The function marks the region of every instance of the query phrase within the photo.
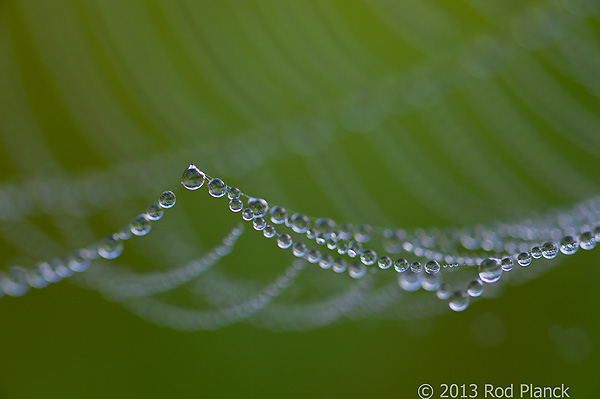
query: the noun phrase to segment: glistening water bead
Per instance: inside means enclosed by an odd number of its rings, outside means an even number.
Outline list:
[[[483,292],[483,283],[479,280],[478,279],[470,282],[467,287],[467,292],[469,296],[474,297],[479,297]]]
[[[280,224],[284,223],[287,217],[287,213],[284,207],[275,206],[270,210],[271,220],[274,224]]]
[[[363,278],[367,271],[367,270],[366,266],[361,263],[357,262],[352,262],[348,268],[348,272],[351,278],[358,279]]]
[[[269,209],[268,204],[264,199],[258,198],[250,198],[247,205],[249,209],[251,209],[255,218],[260,217],[262,217],[266,215],[268,210]]]
[[[558,247],[556,243],[550,241],[545,243],[544,243],[541,248],[542,254],[543,257],[547,259],[551,259],[555,258],[558,253]]]
[[[209,181],[208,186],[208,191],[210,195],[217,198],[221,197],[225,195],[227,191],[227,186],[224,181],[219,178],[214,178]]]
[[[502,273],[502,265],[500,260],[495,258],[489,258],[480,263],[479,270],[479,277],[483,282],[488,283],[494,283],[498,281],[501,277]]]
[[[236,187],[228,187],[227,190],[227,195],[229,199],[239,198],[241,194],[241,191]]]
[[[306,215],[296,213],[296,214],[292,215],[292,216],[290,220],[291,226],[294,231],[298,233],[304,233],[308,230],[309,226],[309,219]]]
[[[368,249],[364,251],[363,251],[360,256],[361,262],[365,265],[369,266],[374,264],[377,260],[377,253],[372,250]]]
[[[147,218],[152,221],[156,221],[162,218],[163,214],[163,209],[159,206],[161,205],[154,203],[156,204],[152,204],[147,208],[146,213]]]
[[[440,270],[440,265],[437,261],[433,260],[429,260],[425,265],[425,269],[426,273],[431,274],[435,274],[439,272]]]
[[[118,257],[122,253],[123,249],[123,245],[122,241],[112,235],[106,237],[101,240],[98,246],[98,252],[100,256],[106,259],[113,259]]]
[[[394,262],[394,268],[398,273],[402,273],[407,272],[405,271],[409,269],[409,264],[407,260],[402,258],[398,259]]]
[[[530,265],[532,261],[532,255],[528,252],[521,252],[517,257],[517,263],[521,266],[525,267]]]
[[[580,236],[580,247],[585,250],[590,250],[594,248],[596,244],[596,241],[593,234],[588,231],[583,233]]]
[[[560,246],[560,250],[563,254],[567,255],[571,255],[578,251],[579,245],[578,241],[573,237],[571,236],[565,236],[561,241]]]
[[[292,240],[290,235],[288,234],[282,234],[280,235],[279,235],[277,240],[277,244],[280,248],[285,249],[289,248],[292,244]]]
[[[175,194],[171,191],[164,191],[159,197],[158,202],[161,207],[166,209],[174,206],[176,202],[176,198]]]
[[[150,222],[145,214],[136,217],[132,222],[130,226],[130,229],[133,234],[137,236],[142,236],[147,234],[151,230],[151,226]]]
[[[233,212],[239,212],[243,209],[244,205],[242,201],[238,198],[234,198],[230,200],[229,205],[229,209]]]
[[[453,311],[459,312],[463,311],[468,308],[469,302],[469,298],[463,291],[457,291],[450,295],[449,306]]]
[[[385,255],[381,257],[380,257],[378,261],[378,265],[380,269],[384,270],[389,269],[392,265],[392,260],[389,256],[385,256]]]
[[[197,168],[194,164],[190,164],[190,165],[184,172],[182,176],[181,183],[183,186],[190,190],[196,190],[200,188],[204,183],[206,177],[204,173]]]

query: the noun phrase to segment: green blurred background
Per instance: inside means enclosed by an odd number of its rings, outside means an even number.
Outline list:
[[[26,187],[35,204],[51,204],[25,218],[1,220],[1,249],[5,267],[49,259],[85,245],[128,223],[164,190],[178,186],[179,177],[190,162],[247,192],[307,214],[385,226],[417,227],[463,225],[528,214],[597,194],[599,141],[600,10],[596,1],[345,1],[17,1],[0,0],[0,174],[6,194]],[[0,298],[0,398],[215,397],[417,397],[418,385],[447,383],[569,385],[572,398],[599,398],[598,254],[597,250],[578,254],[529,281],[507,287],[498,298],[477,300],[466,312],[387,320],[343,321],[307,332],[274,332],[243,323],[211,332],[180,332],[146,322],[96,293],[65,281],[27,294],[24,298]],[[145,238],[129,241],[118,263],[139,272],[165,269],[193,259],[216,244],[238,219],[206,194],[178,191],[178,205]],[[254,234],[244,235],[233,253],[216,267],[244,281],[269,281],[289,263],[289,256]],[[70,200],[70,193],[91,185],[99,190],[97,203]],[[311,269],[309,277],[299,282],[295,298],[307,297],[319,272]],[[188,306],[197,305],[182,287],[164,298]]]

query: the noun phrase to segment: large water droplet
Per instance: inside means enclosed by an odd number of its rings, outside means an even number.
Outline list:
[[[309,226],[309,219],[307,216],[300,214],[297,213],[293,215],[292,216],[290,220],[292,229],[296,232],[299,233],[304,233],[308,230]]]
[[[394,262],[394,267],[397,273],[404,273],[409,268],[409,264],[407,260],[402,258],[398,259]]]
[[[204,173],[197,168],[194,164],[190,164],[190,165],[184,172],[182,176],[181,183],[183,186],[190,190],[196,190],[200,188],[204,183],[206,177]]]
[[[426,273],[431,274],[435,274],[439,272],[440,270],[440,265],[437,261],[433,260],[429,260],[425,265],[425,269]]]
[[[276,233],[276,228],[270,225],[267,225],[263,231],[263,235],[267,238],[273,238]]]
[[[255,230],[260,231],[264,230],[267,224],[264,218],[260,217],[253,220],[253,226]]]
[[[331,268],[333,261],[333,259],[331,255],[327,254],[323,254],[321,257],[321,259],[319,261],[319,266],[323,269],[327,269]]]
[[[356,257],[358,255],[362,252],[362,245],[360,242],[356,241],[350,241],[349,245],[348,246],[348,253],[347,251],[348,256],[352,257]]]
[[[434,291],[438,290],[441,284],[441,279],[440,274],[432,274],[426,273],[422,275],[421,284],[421,286],[424,290],[429,291]]]
[[[411,270],[406,271],[406,272],[399,275],[398,280],[400,286],[403,290],[411,292],[416,291],[421,287],[421,277],[420,273],[416,273]]]
[[[385,256],[385,255],[381,257],[380,257],[378,261],[378,265],[380,269],[384,270],[389,269],[392,265],[392,260],[389,256]]]
[[[272,222],[276,224],[280,224],[284,223],[287,217],[287,213],[285,209],[285,208],[279,206],[275,206],[271,208],[270,213]]]
[[[441,284],[437,291],[436,290],[436,295],[439,299],[443,300],[447,300],[450,297],[451,293],[449,285],[445,283],[441,283]]]
[[[155,203],[156,204],[152,204],[147,208],[146,213],[147,218],[152,221],[156,221],[162,218],[164,212],[160,205]]]
[[[229,209],[233,212],[239,212],[243,209],[244,205],[241,199],[237,198],[234,198],[230,200],[229,205]]]
[[[147,234],[151,230],[151,226],[150,222],[145,214],[136,217],[132,222],[130,226],[130,229],[133,234],[137,236],[142,236]]]
[[[308,262],[313,264],[319,262],[321,255],[320,251],[316,249],[310,249],[307,254],[307,258],[306,258]]]
[[[258,217],[262,217],[266,215],[268,210],[269,209],[268,204],[264,199],[258,198],[249,198],[248,203],[247,207],[251,209],[253,213],[255,218]]]
[[[292,239],[290,235],[288,234],[282,234],[278,236],[277,240],[277,244],[280,248],[284,249],[288,248],[293,244]]]
[[[483,287],[483,283],[478,279],[470,282],[467,287],[467,292],[469,296],[474,297],[478,297],[482,294],[484,289]]]
[[[505,271],[510,271],[513,269],[514,263],[513,258],[509,257],[503,257],[501,263],[502,261],[502,270]]]
[[[531,248],[531,256],[535,259],[540,259],[542,256],[542,250],[539,246],[535,246]]]
[[[497,281],[501,278],[502,272],[502,265],[500,260],[495,258],[489,258],[480,263],[479,270],[479,276],[482,281],[486,283],[493,283]]]
[[[464,292],[460,291],[455,291],[450,297],[449,306],[453,311],[460,312],[466,310],[469,305],[469,298]]]
[[[571,236],[565,236],[561,241],[560,246],[560,250],[563,254],[567,255],[571,255],[578,251],[579,245],[578,241],[573,237]]]
[[[522,252],[518,255],[517,259],[517,263],[521,266],[525,267],[530,265],[532,261],[532,255],[528,252]]]
[[[122,254],[123,248],[123,244],[121,240],[117,239],[112,235],[106,237],[101,240],[98,246],[98,252],[100,256],[106,259],[112,259],[116,258]]]
[[[588,231],[589,232],[585,232],[580,235],[580,247],[585,250],[589,250],[593,249],[596,245],[596,241],[593,234],[592,233]]]
[[[292,247],[292,251],[294,256],[299,257],[299,258],[304,256],[305,255],[307,251],[307,245],[301,242],[296,242]]]
[[[547,259],[551,259],[555,258],[558,253],[558,247],[556,243],[550,241],[545,243],[544,243],[541,248],[543,257]]]
[[[158,201],[159,205],[163,208],[170,208],[174,206],[176,202],[176,198],[175,194],[171,191],[164,191],[159,197]]]
[[[227,195],[229,199],[239,198],[241,194],[241,191],[236,187],[228,187],[227,190]]]
[[[423,267],[420,261],[413,261],[410,266],[411,271],[415,273],[419,273],[421,272]]]
[[[361,262],[365,265],[369,266],[374,264],[377,260],[377,253],[372,250],[368,249],[363,251],[362,252],[360,256]]]
[[[225,195],[227,191],[227,186],[224,181],[219,178],[214,178],[209,181],[208,186],[208,191],[211,196],[216,197],[221,197]]]

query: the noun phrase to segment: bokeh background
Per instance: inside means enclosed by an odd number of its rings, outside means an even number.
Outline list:
[[[457,226],[527,215],[597,195],[599,178],[600,8],[597,1],[390,1],[386,0],[318,1],[74,1],[0,1],[0,106],[1,250],[3,268],[59,257],[94,241],[128,223],[164,190],[177,187],[181,173],[190,162],[247,192],[307,214],[360,223],[400,227]],[[445,310],[406,314],[398,319],[341,320],[307,332],[276,332],[242,322],[216,331],[182,332],[148,323],[98,293],[67,280],[19,298],[0,298],[0,398],[214,397],[415,397],[421,383],[569,385],[572,398],[600,397],[598,381],[600,333],[598,287],[600,252],[596,250],[565,258],[556,268],[536,263],[537,274],[515,281],[494,298],[484,298],[459,315]],[[239,218],[205,193],[178,191],[178,205],[145,237],[127,242],[124,253],[114,264],[140,273],[175,267],[213,248]],[[255,234],[247,234],[216,268],[244,282],[268,282],[290,262],[289,256]],[[319,270],[298,282],[291,300],[339,288],[335,279],[316,280]],[[164,296],[165,301],[202,308],[185,286]]]

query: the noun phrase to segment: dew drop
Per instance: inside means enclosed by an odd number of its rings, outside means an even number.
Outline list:
[[[254,217],[253,211],[249,208],[245,208],[242,212],[242,217],[244,221],[249,221],[253,219]]]
[[[451,293],[450,288],[447,283],[442,283],[436,292],[436,296],[441,300],[446,300],[450,297]]]
[[[122,241],[116,238],[112,235],[106,237],[101,240],[98,246],[98,252],[100,256],[106,259],[112,259],[116,258],[122,254],[123,250],[123,245]]]
[[[530,265],[532,261],[532,255],[528,252],[521,252],[517,257],[517,263],[521,266],[525,267]]]
[[[362,245],[360,242],[356,241],[351,241],[348,245],[348,250],[347,254],[351,257],[355,257],[361,253],[362,249]]]
[[[585,232],[580,235],[580,247],[585,250],[589,250],[593,249],[596,245],[596,240],[591,232],[587,231],[589,232]]]
[[[326,238],[324,234],[322,233],[318,233],[315,237],[316,243],[320,245],[321,245],[325,244],[326,240]]]
[[[484,290],[482,281],[478,279],[470,282],[467,287],[467,292],[469,296],[474,297],[478,297],[482,295],[483,291]]]
[[[320,251],[316,249],[311,249],[313,250],[309,250],[307,254],[307,261],[310,263],[314,264],[320,261],[321,255]]]
[[[466,310],[469,305],[469,298],[463,291],[457,291],[450,295],[449,306],[453,311],[460,312]]]
[[[441,279],[440,274],[433,274],[425,273],[422,277],[421,282],[421,286],[424,290],[429,291],[434,291],[438,290],[441,284]]]
[[[409,264],[407,260],[402,258],[398,259],[394,262],[394,268],[398,273],[402,273],[408,270],[409,268]]]
[[[600,225],[594,228],[593,234],[596,241],[597,242],[599,242],[600,240]]]
[[[514,263],[513,258],[509,257],[504,257],[501,262],[502,270],[505,271],[510,271],[513,269]]]
[[[561,241],[560,246],[560,250],[563,254],[567,255],[571,255],[578,251],[579,245],[578,240],[571,236],[565,236]]]
[[[336,258],[333,262],[332,268],[335,273],[341,273],[345,272],[347,266],[346,261],[345,259],[341,258]]]
[[[398,278],[398,282],[401,288],[406,291],[411,292],[417,291],[421,286],[421,274],[413,272],[412,270],[409,270],[404,273],[400,274]]]
[[[385,256],[380,257],[378,261],[378,267],[383,270],[389,269],[392,265],[392,260],[389,256]]]
[[[278,236],[277,240],[277,244],[280,248],[285,249],[289,248],[292,244],[292,240],[290,235],[288,234],[282,234]]]
[[[263,231],[266,226],[266,221],[261,217],[254,219],[253,224],[253,228],[258,231]]]
[[[239,212],[243,209],[244,205],[242,201],[238,198],[234,198],[230,200],[229,205],[229,209],[233,212]]]
[[[267,201],[261,198],[250,198],[248,201],[248,207],[252,210],[254,217],[264,217],[267,213],[269,208],[268,205]]]
[[[304,233],[308,230],[309,226],[309,221],[308,217],[302,214],[297,213],[291,216],[291,226],[294,231],[298,233]]]
[[[143,214],[136,217],[132,222],[130,226],[131,233],[137,236],[142,236],[147,234],[151,230],[151,226],[150,222],[147,218],[147,216]]]
[[[543,257],[547,259],[551,259],[555,258],[558,253],[558,247],[556,243],[550,241],[545,243],[544,243],[541,248]]]
[[[339,241],[337,244],[337,252],[341,255],[343,255],[347,253],[348,251],[348,243],[344,241]]]
[[[425,265],[425,269],[426,273],[431,274],[435,274],[439,272],[440,270],[440,265],[437,261],[433,260],[429,260]]]
[[[184,172],[182,176],[181,183],[183,186],[190,190],[196,190],[200,188],[204,183],[206,177],[204,173],[197,168],[194,164],[190,164],[190,165]]]
[[[239,198],[241,194],[241,191],[236,187],[228,187],[227,190],[227,195],[229,199]]]
[[[337,242],[333,239],[331,238],[327,240],[326,245],[328,249],[333,250],[337,248]]]
[[[531,248],[531,257],[535,259],[538,259],[542,257],[542,250],[539,246],[535,246]]]
[[[326,218],[320,218],[315,221],[315,230],[319,233],[326,235],[328,239],[332,232],[335,228],[335,223],[332,219]]]
[[[356,226],[356,230],[354,234],[355,240],[356,240],[363,243],[369,241],[371,237],[371,235],[372,227],[368,225],[364,224],[363,224]]]
[[[333,259],[331,255],[327,254],[323,254],[321,257],[321,259],[319,261],[319,266],[323,269],[330,269],[333,263]]]
[[[270,209],[271,221],[275,224],[280,224],[284,223],[287,217],[287,213],[285,209],[285,208],[279,206],[275,206]]]
[[[315,239],[317,237],[317,233],[316,230],[312,229],[308,229],[306,232],[307,238],[311,239]]]
[[[354,279],[359,279],[365,276],[367,270],[366,266],[361,263],[357,262],[352,262],[348,268],[349,275]]]
[[[67,261],[68,265],[73,271],[78,272],[82,272],[88,269],[90,264],[90,260],[83,256],[82,251],[78,251],[70,256]]]
[[[361,252],[360,259],[363,264],[369,266],[374,264],[377,260],[377,253],[372,250],[368,249]]]
[[[296,242],[292,247],[292,251],[294,255],[294,256],[299,257],[299,258],[304,256],[306,254],[307,250],[306,244],[305,244],[301,242]]]
[[[224,181],[219,178],[214,178],[209,181],[208,186],[208,191],[210,195],[217,198],[225,195],[227,191],[227,186]]]
[[[495,258],[489,258],[480,263],[479,270],[479,277],[483,282],[488,283],[494,283],[498,281],[501,277],[502,273],[502,265],[500,260]]]
[[[412,272],[416,273],[420,273],[421,272],[423,267],[422,266],[421,262],[417,261],[415,261],[410,264],[410,268]]]
[[[174,206],[176,202],[176,198],[175,194],[171,191],[164,191],[159,197],[158,202],[161,207],[166,209]]]
[[[268,225],[264,228],[263,233],[264,237],[269,238],[275,237],[276,231],[275,227]]]
[[[162,218],[164,212],[162,208],[161,208],[159,204],[154,203],[149,206],[146,211],[146,215],[148,219],[152,221],[156,221]]]

